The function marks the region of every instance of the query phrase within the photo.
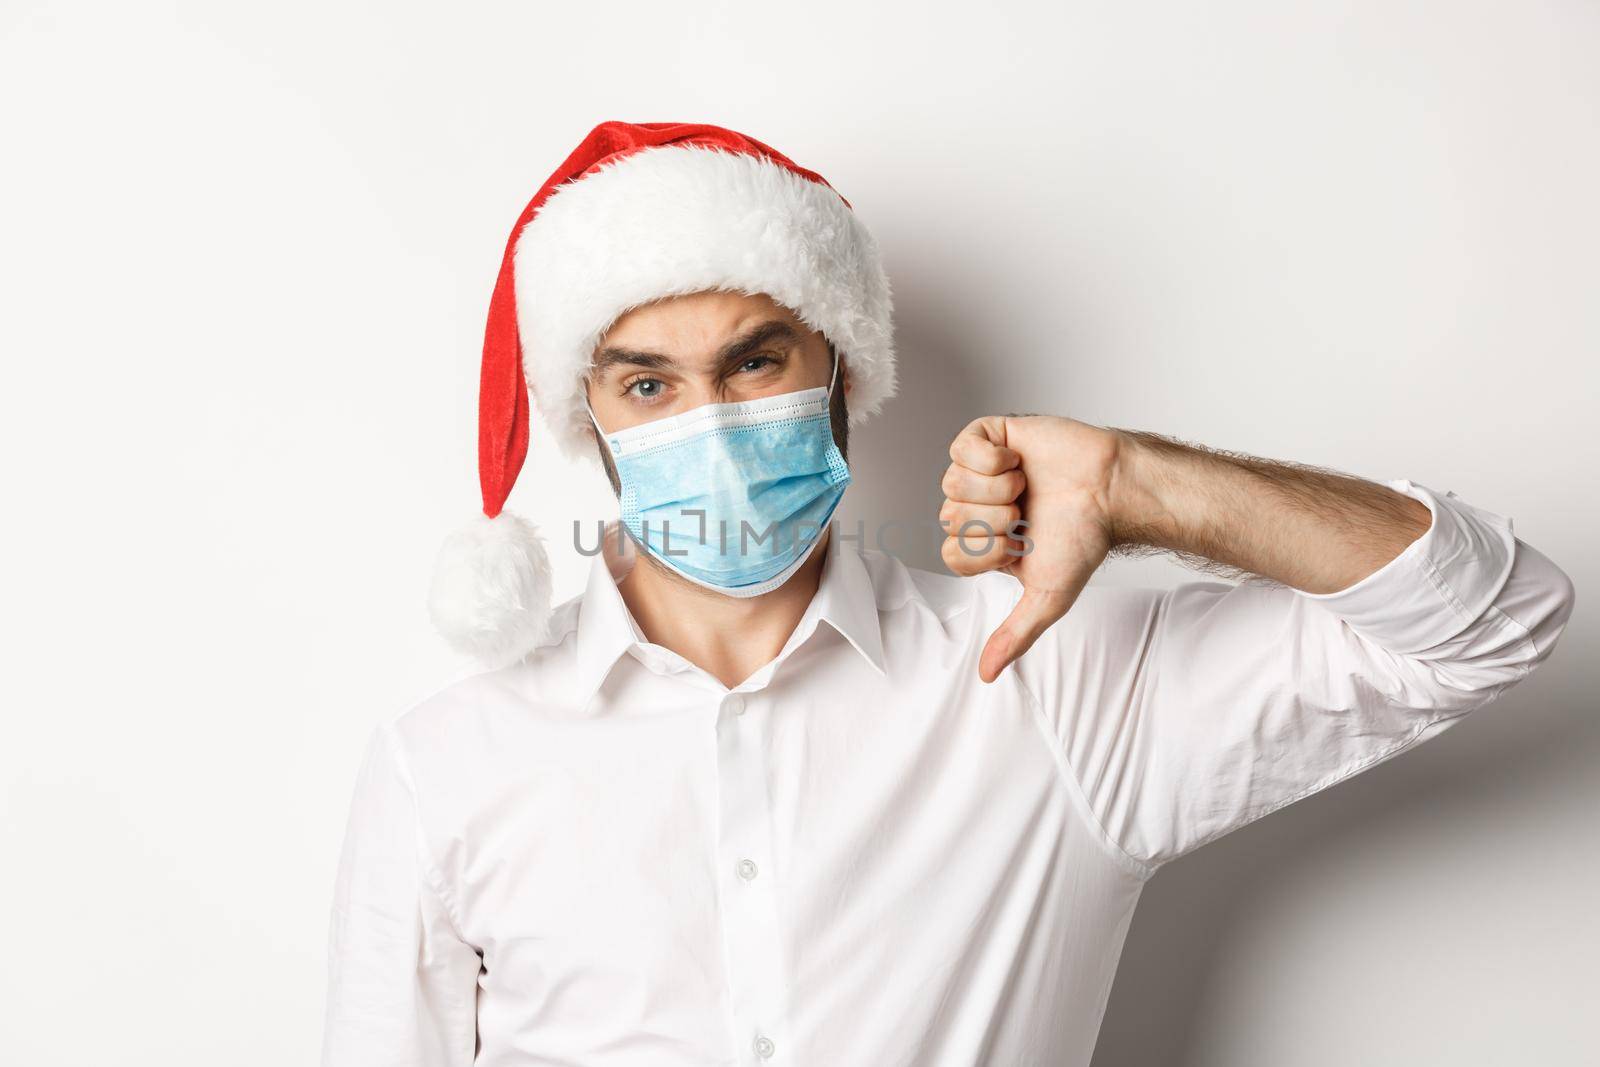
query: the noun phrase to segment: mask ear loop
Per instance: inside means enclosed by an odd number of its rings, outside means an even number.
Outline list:
[[[621,526],[628,536],[619,538],[618,545],[634,544],[635,539],[627,522],[627,517],[635,499],[633,495],[634,487],[624,483],[619,498],[623,512]],[[618,458],[608,439],[607,435],[600,426],[587,397],[587,389],[585,384],[583,394],[583,402],[591,422],[599,436],[602,446],[611,458],[615,468],[618,464]]]
[[[611,447],[606,434],[600,426],[597,419],[587,398],[587,390],[585,386],[583,394],[583,402],[591,422],[600,438],[602,445],[615,461],[615,454]]]
[[[830,402],[833,390],[834,384],[837,379],[840,362],[840,358],[835,347],[833,350],[834,357],[833,364],[833,369],[828,387],[827,396]]]

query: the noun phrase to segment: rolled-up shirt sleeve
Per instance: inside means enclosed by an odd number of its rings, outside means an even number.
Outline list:
[[[391,723],[383,723],[371,734],[357,779],[338,868],[328,938],[328,984],[321,1064],[329,1067],[468,1067],[476,1055],[476,995],[481,956],[460,937],[438,888],[438,881],[420,828],[410,776]]]
[[[1302,797],[1336,784],[1437,734],[1522,680],[1551,653],[1574,607],[1573,583],[1550,559],[1514,535],[1510,519],[1403,478],[1385,483],[1430,507],[1430,528],[1385,566],[1341,591],[1315,595],[1264,579],[1186,582],[1170,589],[1088,586],[1071,609],[1016,664],[1019,679],[1043,717],[1100,833],[1147,875],[1173,859]]]

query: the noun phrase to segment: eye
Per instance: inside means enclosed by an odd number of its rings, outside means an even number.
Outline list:
[[[757,355],[746,359],[740,366],[741,371],[757,370],[767,366],[776,364],[777,362],[773,357],[766,355]]]
[[[647,377],[642,377],[631,380],[623,386],[624,396],[630,393],[642,399],[651,399],[659,395],[660,391],[664,384],[661,380]],[[645,387],[638,392],[634,391],[636,386]]]

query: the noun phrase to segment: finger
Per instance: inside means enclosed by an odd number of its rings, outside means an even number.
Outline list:
[[[979,669],[980,679],[986,683],[993,682],[1005,667],[1024,654],[1052,624],[1065,615],[1081,589],[1081,584],[1078,591],[1041,590],[1025,587],[1021,598],[1001,626],[991,635],[980,656]]]
[[[1021,455],[1006,445],[1004,417],[986,417],[969,424],[953,441],[950,448],[950,456],[953,461],[978,473],[992,475],[1021,466]]]
[[[941,556],[947,567],[954,573],[961,576],[970,576],[1001,568],[1015,562],[1020,546],[1018,542],[998,533],[993,537],[979,536],[962,537],[954,536],[945,538],[941,546]]]
[[[941,489],[948,499],[969,503],[999,505],[1008,504],[1020,496],[1026,485],[1026,479],[1020,470],[1014,468],[995,475],[986,475],[973,471],[953,462],[946,470],[941,480]]]
[[[1021,508],[1014,503],[999,505],[977,504],[947,499],[940,508],[939,519],[946,536],[1002,535],[1021,518]]]

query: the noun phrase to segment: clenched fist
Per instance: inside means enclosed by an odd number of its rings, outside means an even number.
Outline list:
[[[941,556],[951,571],[966,576],[997,569],[1013,574],[1023,585],[1023,595],[1003,624],[990,636],[980,658],[979,677],[989,683],[1069,609],[1114,544],[1111,502],[1120,442],[1117,432],[1061,416],[986,416],[969,423],[949,446],[951,461],[940,483],[946,498],[938,516],[946,533]]]

